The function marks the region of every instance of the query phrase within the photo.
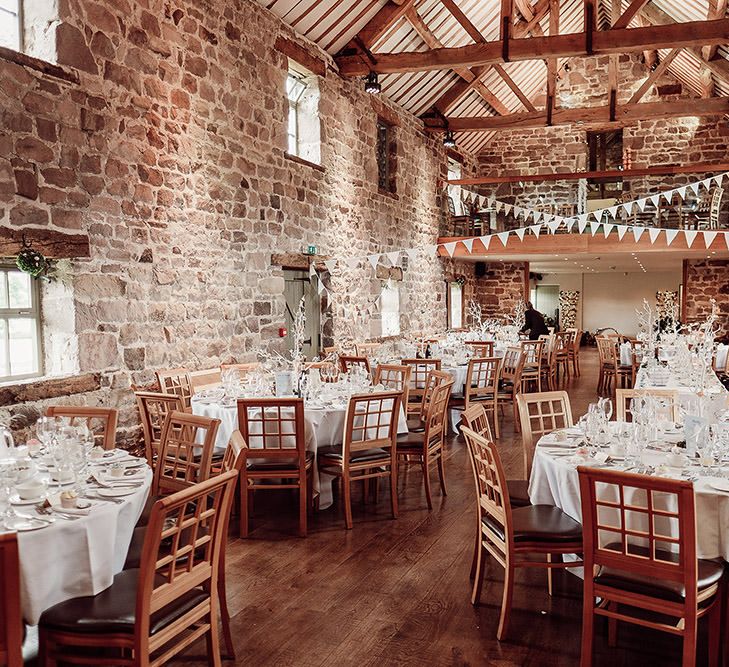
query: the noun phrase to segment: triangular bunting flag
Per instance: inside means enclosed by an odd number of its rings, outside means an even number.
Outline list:
[[[486,235],[488,236],[483,236],[479,237],[479,239],[483,245],[485,250],[488,250],[490,243],[491,239],[491,235]]]
[[[659,194],[649,197],[649,199],[654,206],[657,207],[660,201],[660,194]]]
[[[379,262],[380,256],[381,255],[369,255],[367,259],[368,259],[373,268],[376,268]]]
[[[698,195],[699,187],[699,183],[690,183],[688,187],[693,191],[695,195]]]
[[[631,215],[633,210],[634,202],[628,202],[630,203],[622,204],[623,209],[626,214]]]
[[[663,198],[665,199],[668,204],[671,204],[676,190],[669,190],[663,193],[662,194]]]
[[[468,252],[471,253],[473,249],[473,244],[475,239],[471,238],[469,239],[463,240],[462,242]]]
[[[539,223],[541,221],[542,217],[542,213],[540,212],[533,212],[533,218],[535,223]]]
[[[542,226],[541,224],[537,224],[539,225],[534,225],[530,227],[531,230],[534,235],[538,238],[540,234]]]
[[[679,196],[682,201],[684,200],[686,196],[687,186],[682,186],[677,189]]]
[[[449,243],[442,244],[442,246],[450,257],[454,257],[453,256],[457,242],[447,242]]]
[[[570,218],[565,220],[565,224],[567,232],[570,233],[572,232],[572,229],[576,221],[572,218]]]
[[[712,179],[717,186],[721,186],[725,174],[721,174],[714,176],[713,179]]]
[[[504,211],[506,215],[509,215],[511,212],[513,208],[513,206],[509,204],[505,204],[504,207]]]
[[[312,262],[309,267],[309,275],[310,277],[316,275],[316,271],[315,264]]]
[[[504,206],[502,202],[498,201],[496,201],[495,204],[495,210],[497,213],[501,211],[503,207]]]
[[[411,261],[415,261],[416,258],[419,251],[417,248],[410,248],[405,251]]]
[[[317,290],[319,294],[322,294],[323,291],[325,291],[325,288],[321,280],[320,280],[318,281],[317,282]]]
[[[359,264],[359,258],[355,257],[348,257],[350,258],[345,258],[345,262],[350,269],[352,269],[356,268]]]
[[[396,266],[400,259],[400,251],[393,251],[386,253],[386,255],[390,263],[393,267]]]
[[[520,240],[523,240],[526,231],[526,227],[520,227],[515,230],[516,235],[517,235]]]
[[[497,235],[503,246],[506,247],[508,240],[509,233],[510,232],[506,231],[498,234]]]
[[[552,220],[554,221],[550,221],[547,225],[549,228],[552,234],[554,234],[559,226],[560,226],[560,221],[558,220]]]
[[[647,199],[643,198],[644,199],[640,199],[635,202],[638,206],[641,212],[644,212],[647,204]]]
[[[594,217],[595,221],[600,222],[604,212],[604,210],[600,209],[595,211],[590,214]]]
[[[662,229],[651,228],[648,230],[651,243],[654,244]]]
[[[587,225],[587,220],[588,214],[582,214],[578,216],[578,229],[579,233],[583,233]]]
[[[711,177],[705,179],[701,181],[701,185],[706,189],[709,190],[711,186],[711,181],[712,181]]]
[[[437,254],[439,246],[436,244],[432,244],[434,245],[429,245],[425,246],[425,253],[428,255]]]
[[[725,243],[727,247],[728,250],[729,248],[729,232],[723,232]]]
[[[599,228],[600,224],[598,221],[590,221],[590,223],[591,235],[594,237],[596,233]]]
[[[670,229],[666,229],[668,230],[665,230],[666,236],[667,245],[670,246],[674,239],[675,239],[679,232],[679,230]]]
[[[614,227],[615,225],[611,223],[606,223],[603,225],[604,229],[604,234],[605,238],[607,238]]]
[[[614,219],[616,218],[618,209],[620,207],[616,206],[614,206],[607,209],[610,216]]]
[[[619,240],[622,240],[626,233],[628,229],[629,228],[625,225],[617,225],[616,227]]]
[[[708,249],[711,245],[719,232],[713,231],[704,231],[703,234],[704,238],[705,246]]]
[[[643,227],[639,227],[635,226],[632,231],[633,231],[634,238],[636,243],[639,242],[639,241],[645,230],[645,228]]]
[[[685,230],[684,233],[688,247],[691,248],[696,237],[698,233],[697,231],[689,230]]]

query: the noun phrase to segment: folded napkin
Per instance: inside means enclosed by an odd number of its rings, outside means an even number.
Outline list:
[[[72,515],[87,516],[94,507],[98,506],[99,503],[83,498],[79,498],[78,502],[83,505],[82,507],[68,508],[62,506],[60,493],[48,495],[48,503],[54,511],[55,510]]]

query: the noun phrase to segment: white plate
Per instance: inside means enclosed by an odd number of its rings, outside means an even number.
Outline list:
[[[42,502],[47,498],[45,494],[39,497],[31,499],[21,499],[17,493],[10,496],[10,503],[16,505],[29,505],[38,504]]]
[[[725,479],[711,479],[708,483],[710,487],[720,491],[729,492],[729,480]]]
[[[11,525],[6,527],[10,530],[20,532],[32,531],[47,527],[55,521],[55,518],[41,519],[37,519],[33,517],[17,516],[11,520],[10,518]]]
[[[134,494],[137,490],[138,486],[133,488],[101,488],[94,490],[99,496],[113,498],[118,497],[122,497]]]

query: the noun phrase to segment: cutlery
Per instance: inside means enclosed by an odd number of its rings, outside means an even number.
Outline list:
[[[88,494],[82,497],[86,499],[99,501],[104,502],[108,502],[116,504],[124,504],[125,501],[120,499],[110,498],[103,497],[95,494],[94,495]]]
[[[18,517],[30,520],[35,520],[40,521],[48,525],[55,523],[55,518],[48,518],[41,516],[31,516],[15,513]]]

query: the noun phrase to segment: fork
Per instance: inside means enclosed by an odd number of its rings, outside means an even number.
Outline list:
[[[80,516],[69,514],[58,510],[54,510],[40,505],[36,505],[35,508],[36,513],[43,516],[54,516],[56,515],[64,519],[71,521],[78,520]]]

